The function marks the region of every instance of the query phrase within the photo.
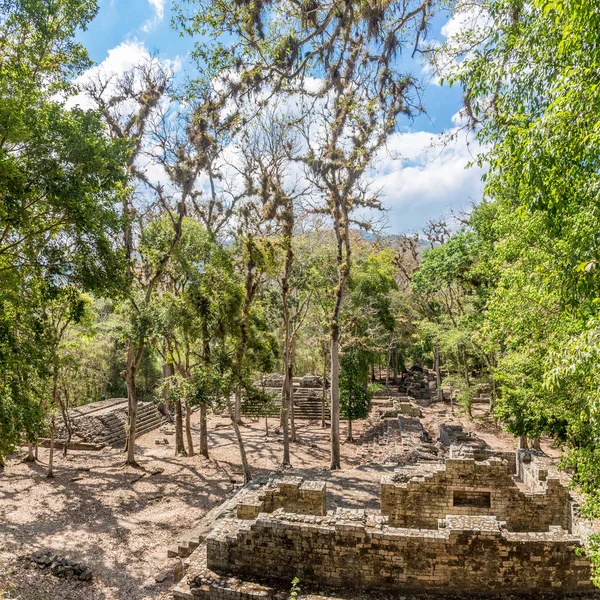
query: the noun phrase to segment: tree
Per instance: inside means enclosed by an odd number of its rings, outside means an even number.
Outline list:
[[[46,299],[72,287],[80,290],[117,291],[122,287],[121,263],[114,242],[122,223],[116,209],[123,196],[125,174],[122,167],[124,144],[110,142],[97,112],[66,108],[66,101],[75,92],[70,80],[90,65],[85,49],[74,39],[77,31],[87,25],[97,12],[96,2],[53,1],[46,3],[4,2],[0,6],[2,25],[0,52],[0,275],[0,363],[3,375],[0,385],[0,460],[13,449],[23,432],[30,443],[40,433],[50,370],[46,367],[53,362],[51,328],[42,311]]]
[[[296,233],[296,215],[298,208],[297,204],[303,193],[302,183],[290,179],[290,165],[294,155],[299,151],[298,144],[291,130],[289,117],[278,112],[276,108],[257,118],[254,126],[241,142],[241,150],[245,158],[244,170],[247,181],[252,182],[250,192],[260,197],[265,221],[273,223],[276,229],[276,242],[281,251],[283,265],[278,280],[282,315],[283,363],[284,380],[282,390],[281,422],[283,433],[283,466],[290,466],[290,436],[292,443],[296,441],[293,413],[293,387],[292,382],[294,370],[295,348],[300,318],[300,313],[304,312],[310,298],[306,298],[294,314],[291,304],[293,290],[289,286],[293,282],[294,256],[294,245],[293,240]]]
[[[136,465],[134,449],[138,400],[136,386],[136,379],[148,340],[152,320],[147,313],[154,293],[181,238],[182,224],[188,206],[199,193],[196,188],[199,175],[206,164],[205,150],[207,141],[204,121],[194,112],[194,105],[174,119],[165,96],[170,90],[172,74],[167,66],[154,59],[150,59],[111,82],[112,77],[100,75],[86,85],[86,91],[103,113],[113,137],[129,141],[130,151],[127,167],[131,179],[137,183],[137,190],[145,201],[141,209],[133,205],[133,195],[126,196],[123,208],[127,223],[124,233],[124,248],[128,263],[128,276],[131,287],[131,320],[130,339],[127,351],[126,373],[129,407],[127,450],[127,464]],[[167,189],[163,183],[152,179],[140,163],[143,154],[164,171],[173,189]],[[146,227],[156,219],[161,220],[169,225],[168,233],[164,228],[158,244],[146,244]],[[148,151],[146,145],[154,143],[154,151]]]
[[[500,350],[495,370],[500,390],[497,411],[515,435],[536,437],[543,431],[564,442],[569,451],[567,463],[574,468],[576,480],[586,493],[591,514],[598,514],[597,480],[600,469],[597,457],[596,397],[592,373],[596,371],[595,335],[598,309],[598,176],[598,136],[597,117],[600,99],[597,92],[600,49],[595,41],[600,19],[595,3],[540,0],[530,2],[495,0],[491,2],[457,3],[456,12],[471,11],[484,18],[470,20],[477,24],[454,36],[437,52],[437,65],[444,65],[444,76],[465,89],[465,117],[486,150],[479,160],[489,163],[485,192],[489,200],[475,213],[474,228],[491,241],[499,277],[489,301],[485,329],[489,338],[499,340]],[[600,562],[598,550],[592,550],[593,561]]]
[[[348,427],[347,440],[352,442],[352,420],[364,418],[368,415],[372,395],[368,386],[368,369],[369,365],[368,356],[364,351],[354,349],[345,352],[341,355],[340,364],[341,369],[340,376],[340,402],[341,414],[348,419]]]
[[[320,129],[322,135],[306,136],[310,142],[304,160],[310,180],[323,198],[325,212],[330,215],[337,242],[338,283],[332,292],[334,304],[330,318],[331,364],[332,446],[331,469],[339,469],[339,362],[340,310],[351,263],[350,230],[351,213],[358,207],[374,207],[377,203],[366,188],[364,175],[375,154],[395,128],[398,115],[420,109],[420,102],[413,100],[418,87],[412,77],[397,73],[396,58],[411,31],[416,52],[433,4],[428,0],[424,2],[392,3],[384,6],[350,2],[341,7],[334,1],[312,5],[285,1],[277,7],[278,18],[274,19],[269,4],[240,4],[234,1],[216,3],[191,2],[191,15],[182,7],[177,15],[180,26],[189,34],[208,33],[216,40],[212,46],[196,48],[196,53],[205,68],[205,78],[224,78],[224,92],[238,98],[251,97],[262,90],[266,95],[292,93],[308,98],[310,105],[303,113],[312,116],[313,127]],[[320,80],[316,90],[306,82],[312,75]],[[266,102],[264,93],[259,98],[260,106]]]

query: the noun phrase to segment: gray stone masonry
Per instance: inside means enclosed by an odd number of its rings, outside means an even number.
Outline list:
[[[391,524],[401,527],[436,527],[438,520],[450,515],[492,515],[505,522],[508,531],[527,532],[547,532],[552,525],[567,529],[569,522],[569,492],[555,477],[534,481],[532,476],[529,486],[515,481],[511,467],[507,461],[494,457],[482,463],[468,458],[449,458],[441,468],[422,477],[413,476],[407,481],[400,468],[394,476],[384,476],[381,485],[381,514],[388,516]],[[546,477],[548,472],[544,471],[540,475]]]
[[[232,573],[239,577],[277,579],[288,584],[295,575],[307,583],[345,588],[388,589],[403,591],[443,591],[447,593],[491,593],[500,590],[505,593],[586,591],[592,589],[589,560],[575,553],[580,544],[577,537],[558,529],[543,533],[510,533],[493,517],[450,516],[435,529],[397,528],[389,526],[384,518],[361,510],[338,510],[325,516],[296,515],[279,509],[272,514],[261,514],[252,521],[225,520],[207,538],[207,567],[215,573]]]
[[[261,513],[270,513],[280,508],[292,513],[315,515],[326,515],[326,484],[322,481],[305,481],[300,477],[286,477],[272,482],[257,492],[250,494],[237,505],[237,519],[255,519]]]

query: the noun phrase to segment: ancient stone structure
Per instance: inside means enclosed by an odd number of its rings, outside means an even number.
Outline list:
[[[270,513],[280,508],[288,512],[312,515],[326,515],[326,484],[321,481],[305,481],[300,477],[288,477],[282,480],[271,481],[257,492],[248,496],[237,505],[237,519],[256,519],[260,513]]]
[[[401,527],[433,528],[448,515],[483,516],[496,516],[508,531],[523,532],[547,532],[552,525],[567,530],[569,517],[569,492],[556,478],[547,478],[534,481],[532,474],[530,485],[515,481],[513,477],[514,472],[507,461],[493,457],[483,462],[478,462],[471,458],[450,458],[439,468],[422,477],[400,469],[393,475],[384,477],[381,486],[381,513],[389,517],[389,524]]]
[[[100,446],[108,445],[118,447],[125,445],[126,435],[128,404],[127,398],[116,398],[95,402],[69,410],[69,415],[73,432],[71,440],[74,445],[83,442]],[[160,426],[163,419],[153,402],[139,402],[137,418],[136,436],[139,436]],[[57,428],[56,438],[60,441],[66,439],[66,431],[61,422]]]
[[[348,511],[341,508],[327,517],[294,515],[279,509],[271,515],[263,514],[253,521],[225,520],[207,539],[207,567],[213,571],[255,578],[268,576],[287,582],[297,575],[302,581],[345,588],[390,589],[401,591],[442,591],[451,593],[488,592],[513,592],[569,590],[576,591],[591,589],[589,561],[574,554],[579,539],[561,530],[534,534],[509,533],[494,517],[447,517],[436,530],[388,527],[381,517],[371,517],[362,510]]]
[[[298,576],[304,593],[329,587],[342,589],[346,598],[350,589],[357,589],[357,597],[370,597],[376,589],[397,595],[438,593],[463,598],[471,595],[548,594],[561,600],[572,594],[594,594],[589,561],[581,550],[593,528],[579,514],[571,496],[544,454],[533,451],[497,451],[459,425],[441,425],[437,441],[432,438],[419,417],[431,389],[431,372],[411,371],[404,382],[405,391],[378,394],[360,437],[353,470],[326,474],[330,491],[328,511],[326,482],[290,477],[257,479],[219,509],[218,517],[197,527],[192,537],[172,550],[172,555],[189,556],[186,578],[174,589],[175,600],[287,600],[292,579]],[[422,391],[415,397],[408,396],[411,385]]]
[[[434,444],[418,418],[400,416],[396,418],[390,417],[375,418],[368,421],[364,432],[359,441],[359,445],[357,449],[356,462],[361,465],[376,464],[393,467],[399,464],[409,464],[421,461],[435,461],[440,462],[442,458],[439,448]]]
[[[440,425],[439,432],[439,441],[445,446],[449,447],[453,445],[459,445],[468,446],[472,448],[484,449],[488,446],[486,443],[475,435],[469,432],[465,432],[462,425],[444,423]]]
[[[484,462],[462,454],[457,446],[445,464],[419,464],[397,469],[394,476],[384,476],[381,485],[381,511],[340,508],[326,512],[326,484],[316,481],[306,482],[298,478],[272,480],[245,494],[237,504],[237,510],[219,522],[206,539],[187,578],[188,596],[175,594],[176,598],[210,599],[223,598],[277,598],[296,575],[306,585],[325,585],[343,588],[391,590],[397,592],[440,592],[461,594],[558,592],[561,598],[572,592],[592,591],[590,561],[576,551],[583,545],[578,533],[572,530],[575,521],[568,491],[563,487],[539,454],[521,451],[512,462],[487,450]]]
[[[321,420],[324,408],[326,417],[329,413],[329,391],[327,385],[325,392],[325,406],[323,406],[323,389],[321,376],[307,375],[293,378],[293,390],[294,418],[304,420]],[[253,399],[245,399],[242,403],[242,413],[247,416],[252,417],[264,416],[265,412],[271,417],[280,417],[281,396],[283,383],[283,376],[279,374],[264,375],[261,380],[253,384],[271,396],[272,400],[271,404],[266,407]]]

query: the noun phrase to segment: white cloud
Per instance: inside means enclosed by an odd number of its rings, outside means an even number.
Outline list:
[[[181,69],[181,61],[179,57],[174,60],[153,58],[143,43],[136,40],[123,42],[114,48],[108,50],[107,56],[102,62],[87,70],[75,80],[75,84],[83,87],[87,82],[101,79],[115,81],[122,74],[145,61],[155,60],[160,62],[166,69],[175,73]],[[94,108],[94,104],[85,93],[81,93],[68,99],[66,104],[68,108],[79,106],[85,109]],[[105,93],[108,96],[115,89],[108,83]]]
[[[150,54],[142,43],[136,40],[124,42],[112,49],[108,50],[107,57],[100,63],[89,69],[82,74],[75,80],[75,84],[82,87],[89,81],[98,79],[99,77],[106,78],[112,76],[117,76],[129,70],[137,64],[150,58]],[[66,105],[68,108],[79,106],[84,109],[96,108],[94,104],[85,93],[81,93],[68,99]],[[107,91],[110,91],[111,87],[109,85]]]
[[[147,20],[142,27],[141,30],[147,33],[155,29],[158,24],[164,19],[165,8],[165,0],[148,0],[149,3],[154,10],[154,14],[153,18]]]
[[[438,40],[434,40],[430,45],[437,50],[432,57],[433,63],[428,63],[425,67],[425,72],[432,74],[431,81],[434,85],[440,85],[440,79],[456,73],[462,63],[466,64],[471,58],[475,47],[489,36],[493,22],[484,4],[478,5],[469,0],[460,0],[456,4],[451,17],[442,27],[440,32],[443,44]]]
[[[162,20],[164,17],[164,10],[165,0],[148,0],[150,5],[154,8],[155,13],[156,17]]]
[[[372,185],[381,191],[383,204],[389,211],[390,229],[395,232],[420,231],[428,220],[443,215],[453,209],[467,208],[482,197],[483,185],[481,178],[483,170],[476,166],[467,168],[481,149],[475,141],[469,141],[467,132],[456,128],[444,134],[436,135],[421,131],[415,132],[397,133],[391,136],[386,149],[380,152],[371,172]]]

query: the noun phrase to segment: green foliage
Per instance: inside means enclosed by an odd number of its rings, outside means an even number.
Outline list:
[[[292,600],[297,600],[301,592],[300,585],[300,581],[298,577],[295,577],[292,581],[292,587],[291,587],[289,599]]]
[[[117,208],[123,197],[126,182],[124,169],[127,147],[109,141],[97,112],[65,108],[65,100],[72,91],[70,80],[90,64],[84,48],[74,40],[76,31],[86,26],[96,13],[96,1],[25,2],[8,0],[0,3],[2,26],[0,50],[0,242],[0,369],[3,374],[0,384],[0,458],[12,449],[23,433],[31,440],[40,431],[42,414],[48,405],[47,385],[57,349],[51,313],[45,309],[62,296],[84,290],[116,293],[122,289],[122,258],[115,250],[115,241],[121,230],[121,220]]]
[[[356,349],[348,349],[340,356],[340,412],[342,416],[351,420],[361,419],[366,417],[369,411],[372,397],[372,389],[367,385],[369,365],[368,354]]]
[[[447,79],[464,87],[467,116],[485,150],[479,161],[489,164],[485,191],[488,199],[473,212],[469,225],[475,235],[494,251],[485,253],[489,273],[494,275],[488,287],[481,320],[471,339],[487,348],[496,348],[491,370],[500,388],[496,414],[513,434],[536,437],[545,432],[563,443],[568,452],[562,464],[573,469],[574,480],[586,495],[589,514],[599,516],[600,430],[598,419],[598,329],[600,282],[597,266],[600,255],[599,170],[598,148],[600,143],[598,77],[600,65],[600,47],[595,42],[600,21],[596,3],[582,1],[546,0],[494,0],[484,3],[457,2],[454,9],[481,11],[476,30],[464,30],[438,51],[438,57],[455,59]],[[590,549],[594,562],[598,563],[598,547],[594,541]],[[448,272],[458,272],[448,264]]]

